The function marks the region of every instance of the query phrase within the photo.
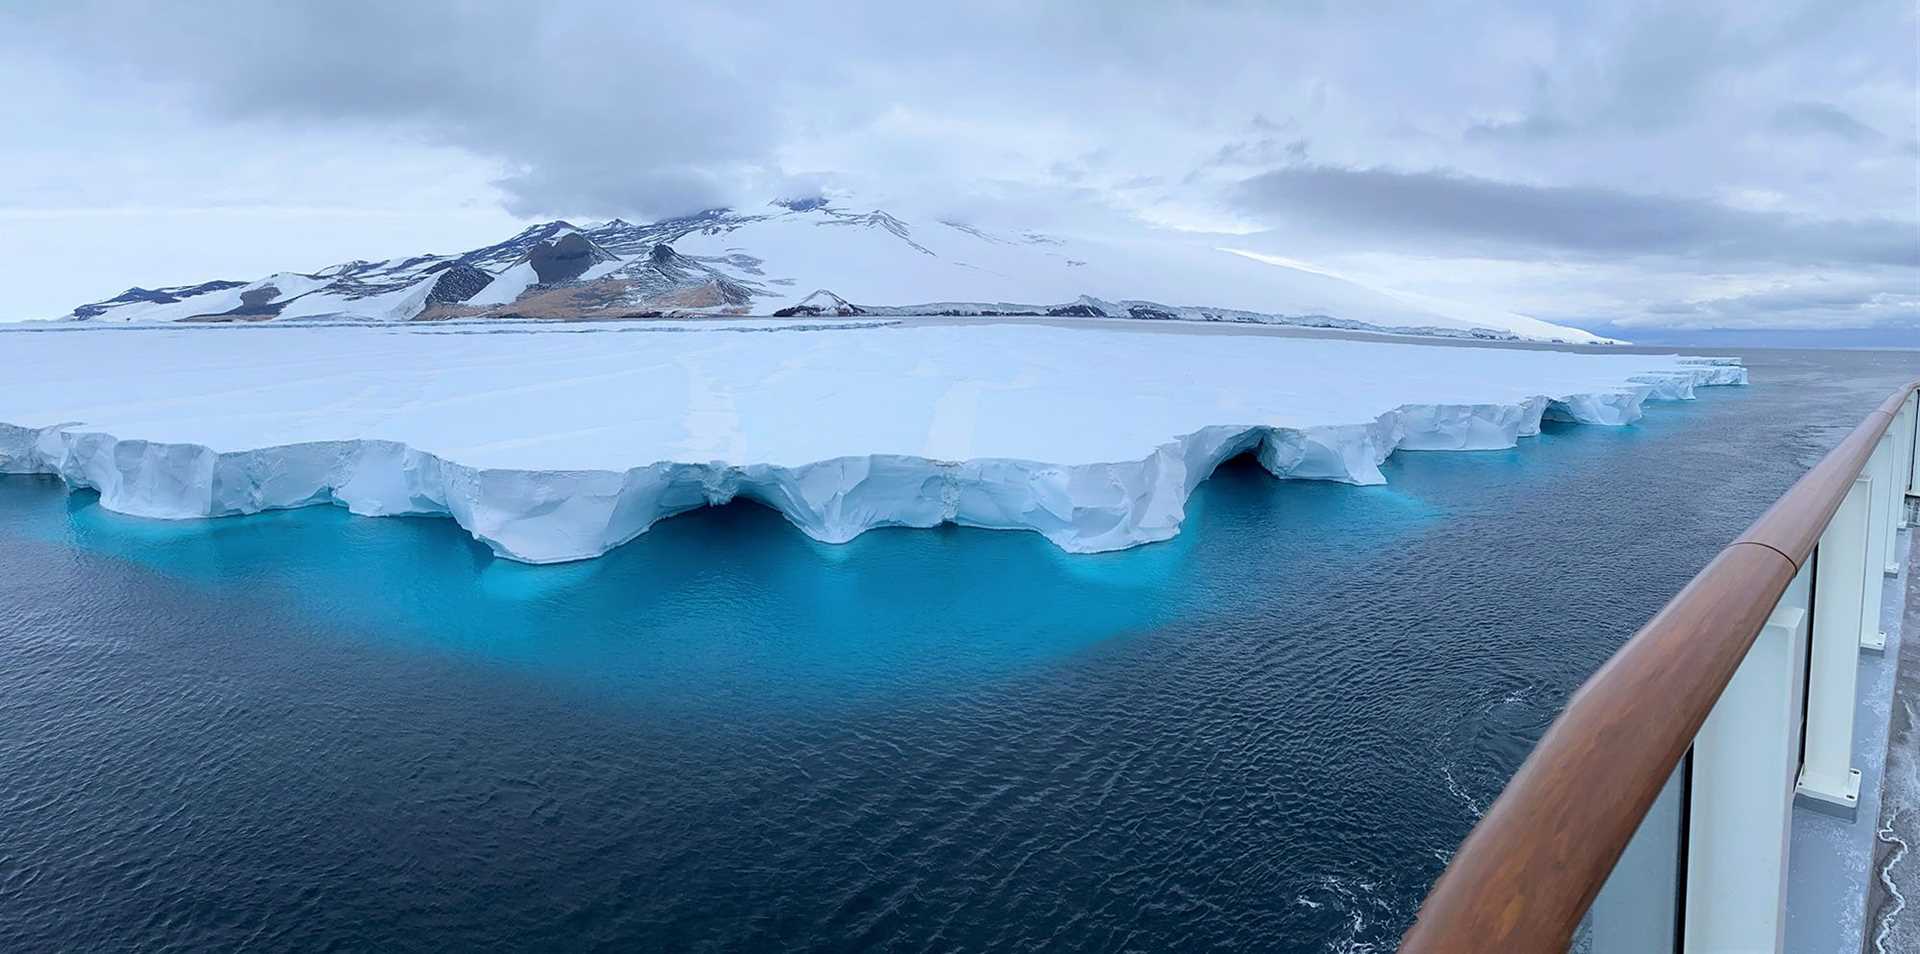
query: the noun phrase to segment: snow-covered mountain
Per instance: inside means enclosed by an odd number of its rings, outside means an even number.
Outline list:
[[[716,210],[639,225],[616,219],[584,230],[562,220],[533,226],[502,242],[455,255],[424,255],[376,262],[354,261],[310,273],[281,272],[251,282],[221,281],[153,289],[138,288],[74,309],[69,319],[88,321],[226,321],[316,318],[392,320],[499,317],[580,319],[704,315],[1028,315],[1225,320],[1492,338],[1514,337],[1579,342],[1602,340],[1581,330],[1508,313],[1443,313],[1340,278],[1158,235],[1076,238],[986,229],[951,221],[909,222],[882,210],[850,211],[819,198],[774,203],[759,212]]]

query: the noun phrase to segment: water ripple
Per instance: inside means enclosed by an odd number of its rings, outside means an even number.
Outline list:
[[[180,527],[113,516],[43,480],[0,479],[0,950],[739,950],[744,949],[1389,951],[1429,882],[1579,681],[1794,476],[1905,367],[1880,356],[1753,355],[1757,388],[1662,408],[1633,429],[1557,428],[1514,452],[1396,457],[1388,489],[1280,483],[1231,465],[1201,490],[1190,531],[1168,544],[1102,557],[1068,557],[1018,535],[956,530],[875,533],[841,549],[812,544],[767,512],[745,505],[675,519],[584,572],[496,565],[436,521],[374,520],[312,510]]]

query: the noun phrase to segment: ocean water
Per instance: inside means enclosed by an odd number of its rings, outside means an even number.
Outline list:
[[[1246,460],[1229,464],[1202,488],[1180,538],[1122,553],[1070,557],[1030,534],[955,529],[875,531],[845,546],[818,545],[751,503],[678,516],[598,562],[535,568],[495,560],[446,520],[354,517],[330,507],[183,524],[124,518],[46,478],[0,477],[0,951],[337,949],[344,950],[1389,950],[1451,852],[1577,683],[1887,392],[1920,369],[1915,353],[1752,351],[1755,387],[1707,390],[1625,429],[1556,425],[1511,452],[1396,455],[1385,488],[1274,481]]]

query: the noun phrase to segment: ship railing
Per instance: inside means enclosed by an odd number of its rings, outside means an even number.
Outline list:
[[[1897,570],[1896,533],[1907,521],[1908,495],[1920,495],[1917,380],[1890,396],[1639,630],[1576,692],[1434,883],[1399,949],[1406,954],[1581,951],[1585,954],[1781,950],[1785,933],[1789,837],[1795,805],[1849,817],[1859,806],[1861,777],[1852,751],[1859,655],[1885,650],[1880,620],[1883,585]]]

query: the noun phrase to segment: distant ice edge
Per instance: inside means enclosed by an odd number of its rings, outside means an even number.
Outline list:
[[[798,466],[660,462],[619,472],[473,469],[396,442],[366,439],[307,443],[231,452],[118,437],[65,424],[35,429],[0,423],[0,474],[56,474],[73,489],[93,488],[109,510],[144,517],[189,520],[333,503],[359,515],[446,515],[505,559],[531,563],[558,563],[597,557],[643,533],[662,518],[744,497],[771,507],[816,541],[841,544],[875,527],[953,524],[980,528],[1034,530],[1067,552],[1094,554],[1167,539],[1178,533],[1191,492],[1221,463],[1250,450],[1275,477],[1384,484],[1380,466],[1394,450],[1489,450],[1515,447],[1519,437],[1538,435],[1542,419],[1618,426],[1640,419],[1644,402],[1689,400],[1697,387],[1747,384],[1747,370],[1726,359],[1685,359],[1683,369],[1634,376],[1616,391],[1532,397],[1519,404],[1404,405],[1367,423],[1293,429],[1260,425],[1212,425],[1160,445],[1141,461],[1064,465],[1005,458],[951,462],[888,454],[836,458]]]

